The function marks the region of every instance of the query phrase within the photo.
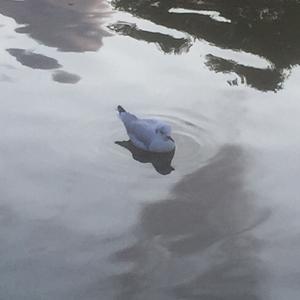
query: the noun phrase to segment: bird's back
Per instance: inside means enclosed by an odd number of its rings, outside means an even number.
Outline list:
[[[136,146],[145,150],[148,150],[148,148],[155,134],[155,128],[156,120],[148,119],[140,119],[138,118],[134,115],[126,111],[121,107],[120,110],[118,107],[119,115],[119,116],[123,123],[126,129],[127,133],[132,141]]]
[[[170,143],[162,139],[161,135],[158,134],[157,130],[165,130],[165,134],[171,131],[170,126],[159,120],[153,119],[139,119],[134,115],[128,112],[120,106],[118,106],[119,115],[133,144],[137,147],[147,151],[162,152],[168,151],[172,148],[173,149],[175,145],[167,145]]]

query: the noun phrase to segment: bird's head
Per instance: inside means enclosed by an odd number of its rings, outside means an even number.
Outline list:
[[[171,128],[170,126],[166,124],[161,124],[163,125],[158,125],[155,131],[157,135],[159,135],[163,141],[175,143],[175,142],[171,136]]]

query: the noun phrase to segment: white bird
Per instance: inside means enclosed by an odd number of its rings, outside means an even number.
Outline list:
[[[159,120],[153,119],[139,119],[134,115],[126,111],[120,104],[117,108],[119,116],[123,123],[126,129],[128,135],[131,141],[136,147],[141,149],[145,151],[162,153],[160,152],[172,152],[175,148],[175,142],[171,136],[171,127],[167,124]]]

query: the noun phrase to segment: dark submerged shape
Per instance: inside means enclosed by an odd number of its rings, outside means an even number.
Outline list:
[[[29,67],[33,69],[40,69],[47,70],[60,68],[61,66],[56,59],[40,54],[24,49],[14,48],[10,48],[5,50],[11,55],[16,58],[16,60],[22,64],[23,65]]]
[[[67,72],[66,71],[58,70],[53,73],[52,76],[53,81],[54,81],[65,84],[74,84],[78,83],[81,79],[82,78],[78,75]]]
[[[135,238],[131,244],[116,252],[111,259],[122,264],[129,263],[131,267],[120,274],[114,275],[115,284],[119,296],[115,299],[148,299],[225,300],[262,300],[260,294],[261,280],[264,275],[264,270],[257,252],[261,246],[261,242],[251,231],[271,216],[268,209],[257,208],[253,203],[251,193],[244,189],[245,170],[250,158],[243,149],[232,145],[227,145],[222,148],[213,163],[185,177],[174,186],[170,197],[162,201],[146,204],[142,209],[139,222],[134,231]]]

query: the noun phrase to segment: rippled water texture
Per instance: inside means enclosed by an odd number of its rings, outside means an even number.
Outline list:
[[[0,0],[0,87],[1,91],[0,112],[0,168],[0,298],[32,300],[47,299],[85,299],[160,300],[187,299],[266,300],[299,299],[300,207],[298,203],[300,167],[300,108],[299,101],[300,59],[299,20],[300,6],[296,0],[284,1],[222,1],[116,0],[109,2],[102,0]],[[165,155],[145,154],[132,146],[116,113],[119,104],[141,117],[161,118],[172,126],[176,152]]]

